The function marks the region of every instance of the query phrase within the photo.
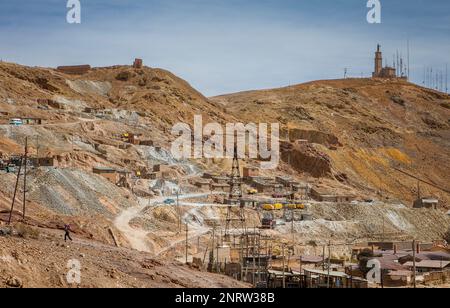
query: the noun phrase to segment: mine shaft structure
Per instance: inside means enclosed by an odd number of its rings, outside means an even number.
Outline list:
[[[229,196],[226,220],[225,235],[225,239],[230,239],[232,235],[240,235],[246,233],[246,226],[245,209],[243,205],[241,205],[241,200],[243,195],[242,188],[242,178],[240,172],[240,168],[238,155],[237,146],[235,146],[231,173],[230,178],[230,192]]]

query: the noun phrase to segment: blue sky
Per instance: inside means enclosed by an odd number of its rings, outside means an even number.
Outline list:
[[[167,69],[185,79],[207,96],[246,90],[277,87],[320,79],[342,78],[346,67],[351,76],[368,76],[373,70],[373,53],[377,43],[381,44],[388,63],[392,64],[392,56],[399,48],[406,57],[406,40],[411,40],[411,73],[413,82],[421,83],[423,79],[423,66],[429,66],[444,69],[446,63],[450,63],[450,0],[382,0],[382,25],[371,25],[366,22],[366,0],[119,0],[80,0],[82,7],[82,23],[78,25],[66,24],[67,0],[0,0],[0,58],[7,61],[34,66],[50,66],[88,63],[94,66],[106,66],[120,64],[131,64],[135,57],[143,58],[146,65]]]

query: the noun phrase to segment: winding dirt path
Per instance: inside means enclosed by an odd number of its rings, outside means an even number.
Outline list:
[[[144,207],[142,204],[138,206],[126,209],[119,214],[114,221],[115,227],[123,234],[130,244],[133,249],[143,252],[146,252],[154,254],[158,256],[177,246],[179,244],[185,240],[185,239],[173,242],[166,247],[158,251],[155,249],[148,238],[148,234],[151,233],[142,229],[138,229],[131,226],[130,222],[134,219],[141,216],[141,212]],[[196,193],[192,194],[179,195],[179,200],[205,197],[212,195],[220,195],[223,193]],[[163,203],[167,199],[176,199],[176,196],[167,196],[155,198],[150,200],[148,205],[152,206]],[[196,228],[198,229],[193,229],[190,238],[194,238],[205,234],[209,232],[209,229],[205,228]],[[191,206],[195,203],[180,203],[180,206]],[[196,206],[202,206],[201,204],[196,204]],[[204,206],[209,206],[209,204],[205,204]]]

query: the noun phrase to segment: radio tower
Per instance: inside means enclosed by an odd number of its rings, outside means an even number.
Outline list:
[[[229,204],[227,212],[225,235],[225,239],[230,239],[230,235],[234,234],[241,234],[245,233],[246,225],[245,212],[245,208],[240,203],[243,194],[242,191],[242,180],[240,172],[239,162],[237,150],[237,146],[235,146],[234,151],[234,155],[233,159],[232,170],[230,180],[230,187]]]

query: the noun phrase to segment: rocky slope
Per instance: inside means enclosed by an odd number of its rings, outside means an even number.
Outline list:
[[[363,194],[377,194],[407,202],[410,206],[417,195],[417,181],[394,170],[398,168],[449,191],[450,174],[450,96],[400,80],[347,79],[343,80],[319,81],[285,88],[237,93],[211,98],[215,102],[220,103],[231,113],[248,122],[281,122],[285,131],[282,137],[287,138],[289,129],[289,141],[305,139],[312,143],[312,149],[308,146],[287,145],[284,149],[283,159],[299,172],[318,178],[327,178],[338,179],[346,185],[355,188]],[[438,197],[446,208],[450,207],[450,195],[425,184],[421,186],[422,194]]]
[[[179,288],[233,288],[248,287],[248,285],[234,280],[228,277],[202,272],[195,268],[174,263],[152,259],[147,254],[125,249],[116,248],[96,242],[77,239],[72,243],[64,243],[60,234],[54,234],[42,229],[37,229],[34,234],[39,234],[39,239],[29,238],[30,232],[25,233],[26,238],[14,237],[0,237],[0,288],[6,287],[43,288],[49,287],[56,288],[78,287],[85,288]],[[81,279],[80,284],[74,284],[67,280],[71,260],[77,260],[81,266]],[[7,228],[0,225],[1,231]],[[22,227],[16,226],[22,231]]]

